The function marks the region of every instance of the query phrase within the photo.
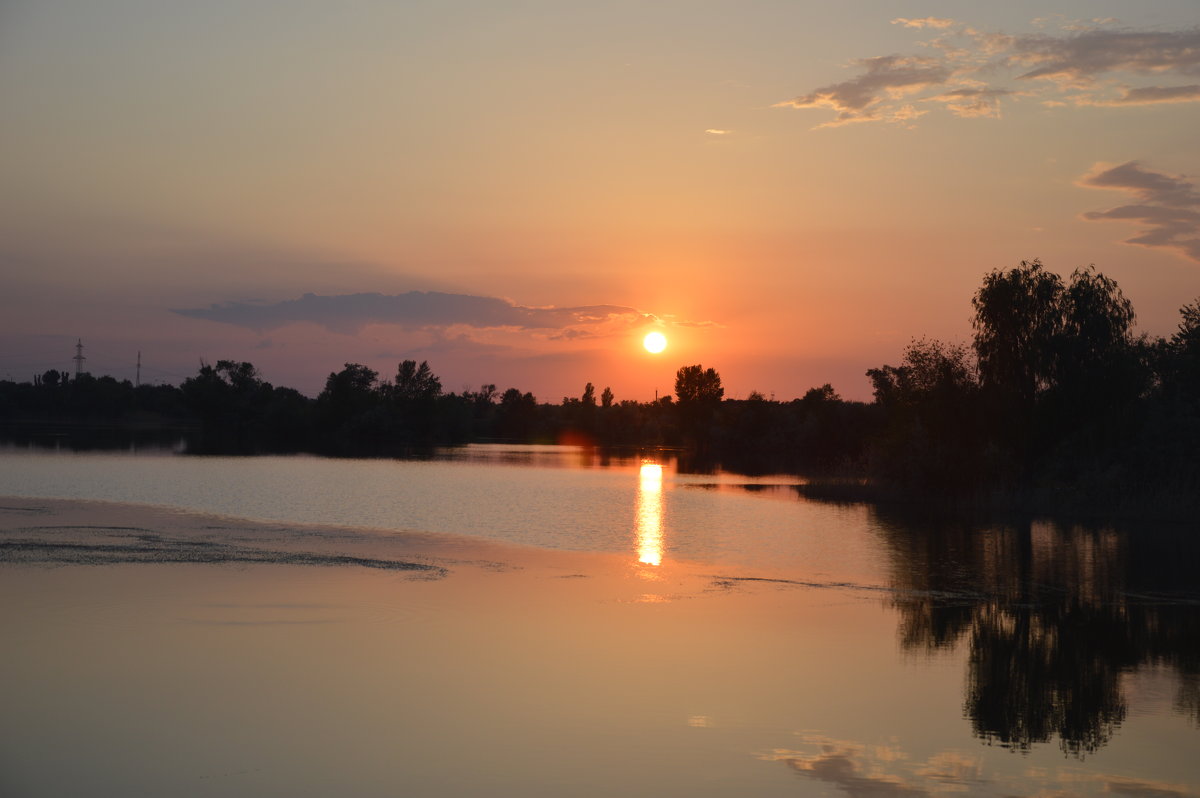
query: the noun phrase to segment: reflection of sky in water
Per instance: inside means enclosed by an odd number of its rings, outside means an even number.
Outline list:
[[[8,794],[80,794],[79,773],[101,780],[108,794],[212,795],[219,778],[245,781],[238,794],[323,795],[302,785],[330,783],[343,762],[356,762],[357,794],[386,794],[401,772],[417,794],[530,795],[570,783],[574,795],[808,795],[1051,794],[1197,795],[1195,747],[1200,690],[1195,545],[1040,522],[977,527],[955,519],[909,518],[903,508],[821,505],[801,499],[786,482],[676,473],[670,460],[587,465],[577,451],[513,451],[561,464],[513,466],[471,449],[463,460],[399,461],[0,454],[0,494],[73,495],[154,502],[299,521],[471,533],[544,545],[618,552],[620,576],[662,582],[662,591],[629,600],[646,586],[614,588],[601,558],[569,579],[532,579],[455,562],[450,578],[424,582],[379,569],[196,566],[8,567],[0,581],[0,624],[13,655],[0,662],[0,697],[9,711],[0,723],[0,793],[17,774],[50,786]],[[284,525],[254,532],[253,545],[384,557],[393,535],[319,533]],[[251,545],[224,527],[202,527],[203,540]],[[114,506],[113,529],[136,540],[139,525]],[[64,746],[80,752],[87,766],[70,772],[59,765]],[[777,580],[763,581],[732,563],[766,563]],[[93,517],[74,534],[101,544]],[[700,556],[721,567],[689,567]],[[635,769],[643,790],[625,779]]]
[[[636,526],[638,557],[640,563],[655,566],[661,565],[663,557],[663,529],[662,496],[663,468],[660,464],[645,463],[640,466],[638,489],[636,504]]]
[[[883,577],[877,547],[863,523],[864,509],[796,501],[794,492],[749,494],[743,486],[765,481],[725,474],[691,475],[676,472],[668,455],[656,460],[653,478],[642,470],[642,458],[605,458],[567,447],[470,446],[442,452],[432,460],[334,459],[306,456],[274,456],[245,458],[94,453],[83,454],[0,451],[0,495],[97,500],[150,504],[265,521],[325,524],[470,536],[553,549],[626,553],[658,540],[660,563],[668,536],[672,559],[772,568],[850,581],[880,582]],[[788,496],[791,501],[764,501],[764,495]],[[838,529],[836,539],[814,532]],[[776,485],[788,478],[769,478]]]
[[[1023,769],[1007,767],[1006,754],[985,749],[946,749],[922,757],[904,749],[894,738],[883,743],[836,739],[810,732],[795,735],[795,749],[777,749],[759,758],[783,763],[801,776],[839,788],[847,796],[924,796],[949,793],[988,796],[1025,795],[1117,795],[1180,798],[1197,795],[1186,774],[1175,773],[1182,781],[1151,776],[1134,777],[1099,768],[1029,766]]]
[[[9,645],[0,663],[0,781],[5,795],[324,796],[335,783],[352,795],[392,795],[400,778],[410,795],[526,796],[771,796],[1085,795],[1196,796],[1195,731],[1179,713],[1132,716],[1108,744],[1085,758],[1066,757],[1054,743],[1020,751],[980,743],[962,712],[967,652],[961,647],[931,661],[897,656],[894,611],[844,592],[751,584],[732,591],[704,589],[709,580],[669,578],[688,600],[631,601],[626,564],[600,557],[581,579],[541,578],[560,570],[493,570],[457,563],[449,579],[418,581],[364,568],[157,566],[8,568],[0,582],[0,623]],[[72,750],[71,767],[62,767],[63,750]]]

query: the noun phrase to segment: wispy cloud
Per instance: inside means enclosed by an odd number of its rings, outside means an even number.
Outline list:
[[[522,306],[501,298],[437,292],[412,291],[400,294],[363,293],[327,296],[308,293],[297,299],[272,303],[235,301],[211,305],[207,308],[177,309],[172,311],[186,317],[230,324],[261,332],[297,323],[313,323],[337,333],[354,334],[371,324],[393,324],[411,330],[444,331],[450,328],[499,329],[537,331],[553,338],[566,339],[586,337],[658,323],[683,323],[660,320],[658,316],[630,307],[603,304],[565,307],[542,307]]]
[[[664,316],[662,319],[663,322],[671,326],[677,327],[706,328],[719,327],[724,326],[714,321],[694,321],[680,320],[673,316]]]
[[[896,24],[911,28],[928,28],[943,29],[951,27],[955,24],[955,20],[946,18],[924,17],[926,18],[897,18],[892,20],[892,24]]]
[[[946,83],[952,75],[951,69],[936,57],[891,55],[856,60],[856,64],[864,68],[864,72],[855,78],[815,89],[811,92],[777,104],[777,107],[810,108],[828,107],[838,112],[838,117],[832,122],[825,123],[822,128],[889,118],[883,107],[885,99],[895,99]]]
[[[902,100],[939,102],[958,117],[1001,117],[1001,101],[1032,97],[1051,107],[1074,105],[1129,107],[1173,103],[1200,102],[1200,84],[1167,85],[1166,80],[1200,75],[1200,28],[1172,31],[1103,28],[1112,20],[1060,23],[1060,31],[1014,35],[998,32],[983,32],[949,18],[894,18],[892,24],[932,33],[934,38],[917,43],[925,52],[920,55],[895,54],[851,60],[858,73],[850,79],[825,85],[780,103],[776,107],[832,109],[838,116],[816,127],[833,127],[860,122],[907,120]],[[1134,85],[1134,80],[1154,79],[1156,85]]]
[[[1006,62],[1022,67],[1034,67],[1017,77],[1021,79],[1050,79],[1072,86],[1088,85],[1099,76],[1118,72],[1191,75],[1200,73],[1200,29],[1170,32],[1126,30],[1086,30],[1064,36],[1037,34],[1014,37],[1011,50],[1006,57]]]
[[[705,133],[715,136],[724,136],[729,135],[732,131],[725,129],[720,129],[710,128],[705,131]]]
[[[971,87],[964,87],[926,98],[927,101],[943,103],[954,115],[961,117],[1000,117],[1000,99],[1018,94],[1012,90]]]
[[[1083,101],[1087,104],[1109,106],[1164,104],[1194,102],[1200,102],[1200,85],[1186,85],[1165,87],[1159,86],[1151,86],[1135,88],[1131,87],[1124,87],[1122,94],[1118,97],[1107,99],[1094,99],[1088,98]]]
[[[1148,169],[1135,160],[1119,165],[1097,164],[1077,182],[1083,187],[1121,191],[1135,198],[1135,202],[1102,211],[1091,211],[1083,214],[1083,218],[1092,221],[1120,221],[1138,223],[1142,229],[1125,243],[1154,248],[1165,248],[1177,250],[1190,259],[1200,262],[1200,193],[1194,183],[1182,176],[1173,176]]]

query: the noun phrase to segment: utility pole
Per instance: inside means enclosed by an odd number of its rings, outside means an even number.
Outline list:
[[[75,376],[77,380],[80,376],[82,371],[83,362],[86,358],[82,355],[83,347],[80,337],[77,341],[76,350],[78,351],[73,359],[75,362]]]
[[[137,363],[135,375],[135,388],[140,387],[140,378],[141,356],[140,349],[137,355]]]

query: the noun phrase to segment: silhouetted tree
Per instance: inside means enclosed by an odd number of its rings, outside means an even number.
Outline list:
[[[535,396],[531,393],[522,393],[518,388],[510,388],[503,393],[497,411],[496,429],[499,436],[510,440],[521,441],[532,441],[538,439],[539,409]]]
[[[495,384],[483,384],[478,392],[465,392],[464,396],[479,405],[491,405],[496,401],[497,395],[497,388]]]
[[[399,364],[394,384],[391,390],[393,398],[400,401],[429,400],[435,399],[442,394],[442,386],[440,380],[432,371],[427,361],[422,361],[419,365],[413,360],[404,360]]]
[[[1055,344],[1063,328],[1062,281],[1057,275],[1044,271],[1039,260],[1021,262],[1020,266],[1007,272],[996,270],[985,276],[983,284],[971,302],[976,312],[972,323],[975,331],[974,345],[978,361],[980,381],[984,389],[997,391],[1022,404],[1031,404],[1037,393],[1053,382],[1055,375]]]
[[[364,365],[355,363],[346,363],[340,372],[332,373],[327,378],[324,390],[317,399],[326,403],[335,415],[345,417],[366,410],[376,402],[377,398],[376,392],[378,372]]]
[[[453,436],[441,426],[441,408],[442,386],[439,378],[434,374],[427,361],[422,361],[419,365],[413,360],[404,360],[399,364],[394,384],[380,389],[386,398],[390,398],[390,413],[385,420],[383,433],[391,445],[405,447],[411,446],[430,447],[443,438],[449,443]],[[447,420],[455,414],[450,413]]]
[[[902,365],[896,368],[888,365],[866,371],[872,384],[876,402],[888,406],[919,407],[937,401],[942,404],[951,399],[959,399],[976,386],[975,370],[963,346],[932,340],[912,341],[905,350]],[[817,389],[812,389],[805,399]]]
[[[724,391],[719,374],[712,368],[704,369],[702,365],[697,365],[681,367],[677,372],[675,383],[675,395],[680,405],[697,404],[711,405],[720,402],[724,395]]]
[[[680,428],[686,443],[694,449],[699,456],[706,458],[710,456],[716,415],[724,394],[719,374],[712,368],[704,369],[702,365],[698,364],[679,368],[675,382],[676,404]]]
[[[463,431],[463,437],[467,440],[492,437],[496,416],[496,402],[498,398],[496,384],[483,384],[478,391],[464,391],[461,398],[466,407],[460,409],[467,415],[466,427]]]
[[[1078,482],[1080,468],[1089,463],[1094,474],[1101,474],[1098,465],[1136,434],[1137,415],[1128,411],[1150,386],[1151,344],[1133,338],[1134,311],[1115,281],[1090,268],[1073,272],[1067,285],[1035,259],[1007,272],[995,271],[988,275],[973,300],[976,355],[994,449],[1008,459],[1007,472],[1025,485]]]
[[[1056,384],[1073,414],[1091,416],[1138,397],[1147,388],[1148,372],[1134,345],[1132,332],[1135,316],[1132,306],[1115,281],[1090,268],[1075,271],[1062,297],[1063,325],[1054,353]]]
[[[1163,342],[1159,370],[1164,393],[1169,397],[1190,404],[1200,406],[1200,298],[1180,308],[1181,319],[1176,331],[1167,341]]]
[[[1061,367],[1105,359],[1114,350],[1118,350],[1130,344],[1131,328],[1136,318],[1131,302],[1122,293],[1116,281],[1090,267],[1085,270],[1075,270],[1062,297],[1064,308],[1064,337],[1066,345],[1057,355]]]
[[[228,360],[218,360],[215,371],[218,375],[238,393],[248,393],[256,391],[261,387],[263,383],[257,370],[251,363]]]
[[[578,445],[593,446],[597,441],[599,418],[599,409],[597,405],[593,383],[587,382],[580,397],[563,397],[557,422],[558,432],[556,437],[559,442]]]
[[[246,361],[218,360],[215,367],[203,363],[197,375],[186,380],[181,387],[184,402],[201,421],[201,432],[189,441],[189,449],[199,452],[253,453],[263,451],[294,451],[307,448],[310,420],[308,413],[310,401],[292,389],[274,387],[263,379],[254,365]],[[143,396],[154,397],[154,388],[141,385],[137,391]]]
[[[826,383],[819,387],[810,388],[803,396],[800,400],[808,405],[812,405],[823,402],[841,401],[841,398],[830,383]]]
[[[873,463],[876,476],[911,489],[963,492],[976,486],[984,456],[981,434],[982,425],[977,404],[975,371],[964,346],[923,339],[911,343],[905,350],[902,364],[897,367],[886,365],[866,372],[873,385],[876,404],[887,413],[886,435],[874,442]]]
[[[325,447],[336,452],[350,453],[363,446],[378,445],[383,425],[383,413],[378,410],[382,398],[378,388],[378,372],[362,364],[346,363],[341,371],[329,375],[323,390],[317,399],[318,415]]]

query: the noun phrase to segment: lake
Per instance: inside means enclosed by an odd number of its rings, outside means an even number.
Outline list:
[[[564,447],[468,446],[417,460],[339,460],[310,457],[208,458],[159,452],[77,453],[10,447],[0,457],[0,623],[7,645],[0,663],[0,794],[9,795],[814,795],[1037,794],[1198,795],[1200,787],[1200,547],[1197,530],[1069,525],[1042,519],[962,520],[863,504],[822,503],[802,498],[794,478],[680,474],[669,456],[610,456]]]

